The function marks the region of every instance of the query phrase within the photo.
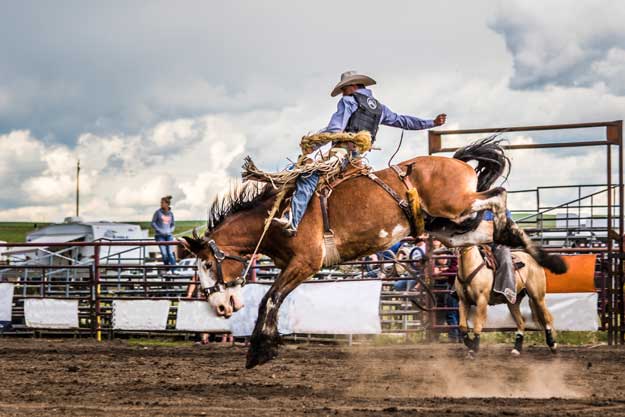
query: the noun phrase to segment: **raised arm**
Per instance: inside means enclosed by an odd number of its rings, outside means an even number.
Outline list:
[[[382,115],[381,124],[408,130],[416,130],[429,129],[444,124],[446,120],[446,115],[442,114],[438,115],[435,119],[421,119],[414,116],[396,114],[386,106],[384,106]]]

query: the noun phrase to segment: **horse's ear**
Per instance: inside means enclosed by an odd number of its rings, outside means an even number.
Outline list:
[[[205,247],[205,243],[202,239],[193,237],[185,236],[184,235],[180,241],[185,248],[189,251],[194,254],[196,254],[200,251]]]

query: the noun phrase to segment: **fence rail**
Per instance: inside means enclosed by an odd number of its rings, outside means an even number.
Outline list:
[[[195,289],[199,283],[195,277],[196,265],[181,265],[171,266],[147,264],[100,264],[98,257],[100,247],[112,244],[119,246],[129,246],[154,245],[150,242],[121,242],[79,242],[71,245],[94,247],[94,257],[89,264],[71,265],[4,265],[0,271],[0,282],[10,282],[15,284],[14,306],[13,311],[14,331],[19,333],[30,331],[25,325],[23,303],[29,299],[61,299],[78,301],[79,328],[70,332],[90,335],[100,340],[104,336],[112,337],[117,333],[126,334],[134,332],[114,330],[111,321],[113,300],[167,300],[172,302],[166,332],[179,334],[184,333],[175,330],[177,303],[186,300],[197,300]],[[345,262],[330,270],[324,270],[312,278],[312,282],[382,280],[383,287],[380,297],[380,318],[383,333],[399,333],[428,332],[432,334],[448,332],[454,328],[447,323],[445,317],[450,312],[457,311],[457,307],[451,306],[446,301],[451,296],[452,288],[449,284],[455,273],[445,273],[435,276],[432,272],[432,265],[438,260],[456,258],[453,254],[433,254],[424,261],[388,259]],[[601,330],[605,329],[610,319],[610,311],[606,307],[611,294],[606,287],[605,264],[609,262],[606,248],[562,248],[549,250],[564,253],[597,253],[598,257],[595,280],[599,297],[598,313],[601,318]],[[418,286],[411,291],[394,289],[397,282],[414,280],[415,276],[422,277],[428,282],[437,301],[430,312],[420,310],[411,300],[417,299],[421,304],[427,304],[429,299],[424,289]],[[258,263],[252,266],[250,280],[270,284],[277,274],[275,266],[269,263]],[[16,244],[8,243],[1,246],[38,247],[43,243],[32,244],[26,243]],[[44,246],[52,248],[64,248],[67,244],[55,243]],[[178,242],[165,242],[169,245],[178,245]]]

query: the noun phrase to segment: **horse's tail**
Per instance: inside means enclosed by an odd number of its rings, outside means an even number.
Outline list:
[[[500,144],[503,139],[497,139],[497,134],[489,137],[485,138],[457,150],[453,156],[453,158],[460,160],[464,162],[475,161],[478,163],[475,170],[478,175],[478,182],[477,191],[481,192],[488,190],[499,177],[503,176],[507,179],[510,169],[510,159],[505,155],[503,147]]]

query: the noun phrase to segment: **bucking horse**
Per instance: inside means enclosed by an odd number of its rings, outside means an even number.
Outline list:
[[[268,362],[277,355],[280,338],[277,324],[279,308],[285,299],[296,287],[328,264],[328,248],[324,238],[329,217],[333,238],[333,249],[344,262],[383,250],[415,233],[415,220],[405,200],[409,184],[416,189],[423,228],[449,247],[461,247],[494,242],[524,249],[541,265],[556,273],[566,272],[566,266],[560,257],[546,252],[529,238],[506,214],[506,190],[501,187],[491,188],[495,181],[509,172],[510,162],[497,139],[490,137],[459,149],[452,158],[439,156],[419,156],[383,170],[355,175],[335,186],[326,202],[313,197],[294,237],[287,236],[281,227],[270,225],[257,251],[269,257],[282,270],[261,301],[247,356],[246,367],[250,368]],[[272,208],[279,193],[272,184],[245,182],[242,186],[215,200],[210,209],[207,232],[202,236],[184,237],[183,244],[198,257],[198,274],[209,303],[218,315],[227,318],[243,306],[239,289],[245,282],[244,271],[265,229],[267,214]],[[494,216],[493,227],[486,229],[480,227],[484,210],[491,210]],[[471,160],[476,163],[475,168],[468,164]],[[322,204],[328,205],[325,210],[320,209]]]

